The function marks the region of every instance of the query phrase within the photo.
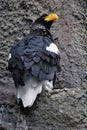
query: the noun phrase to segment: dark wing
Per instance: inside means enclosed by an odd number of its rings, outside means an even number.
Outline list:
[[[8,67],[12,74],[12,76],[17,87],[17,84],[24,85],[24,78],[36,77],[37,78],[40,80],[53,80],[56,72],[59,67],[60,55],[58,55],[52,52],[47,51],[46,48],[48,46],[53,42],[47,37],[43,36],[30,36],[20,41],[13,47],[12,46],[11,52],[10,52],[12,56],[9,61],[8,63]]]
[[[25,43],[24,45],[25,41],[24,39],[22,40],[21,40],[16,43],[15,44],[11,49],[10,51],[10,55],[11,55],[8,62],[8,68],[11,73],[12,76],[14,81],[16,87],[18,84],[19,84],[23,86],[24,84],[23,80],[24,70],[24,63],[21,58],[21,55],[23,55],[23,52],[25,48]]]

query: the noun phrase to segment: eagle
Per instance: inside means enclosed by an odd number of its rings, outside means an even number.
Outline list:
[[[24,108],[29,107],[31,107],[34,103],[37,97],[37,95],[41,93],[43,88],[47,89],[48,90],[52,90],[55,82],[56,76],[56,72],[58,72],[61,70],[60,63],[60,53],[58,48],[55,44],[51,33],[50,30],[51,26],[54,21],[58,19],[58,15],[54,13],[50,13],[52,14],[44,14],[42,15],[38,18],[33,23],[30,29],[30,33],[26,36],[15,43],[11,48],[9,54],[8,65],[8,69],[11,73],[15,86],[16,90],[16,95],[18,100],[21,100]]]

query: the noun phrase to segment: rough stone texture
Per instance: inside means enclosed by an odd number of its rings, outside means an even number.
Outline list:
[[[6,0],[0,0],[0,130],[87,130],[87,0],[46,0]],[[20,106],[16,103],[15,90],[14,84],[10,75],[7,69],[8,53],[10,48],[14,42],[28,34],[32,21],[36,19],[39,15],[48,12],[46,13],[54,12],[59,14],[59,21],[56,21],[53,25],[51,31],[53,34],[55,42],[58,46],[61,53],[61,61],[62,71],[57,74],[57,78],[55,88],[50,94],[48,92],[44,92],[40,95],[32,108],[23,110]]]

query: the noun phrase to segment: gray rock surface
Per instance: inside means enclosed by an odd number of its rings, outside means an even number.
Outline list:
[[[47,0],[49,1],[43,0],[0,0],[0,130],[87,130],[87,0]],[[24,109],[19,106],[16,102],[15,92],[15,88],[10,74],[7,69],[8,53],[10,48],[14,42],[22,38],[29,33],[29,30],[33,20],[34,20],[43,13],[50,13],[55,11],[59,16],[59,21],[56,21],[53,25],[51,31],[54,37],[56,43],[61,53],[61,61],[62,71],[57,74],[57,78],[56,82],[55,89],[50,93],[44,91],[37,99],[34,105],[31,109]]]

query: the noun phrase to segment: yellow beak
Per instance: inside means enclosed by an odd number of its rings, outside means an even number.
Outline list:
[[[53,21],[58,19],[58,15],[56,14],[50,14],[43,19],[48,22],[50,21]]]

